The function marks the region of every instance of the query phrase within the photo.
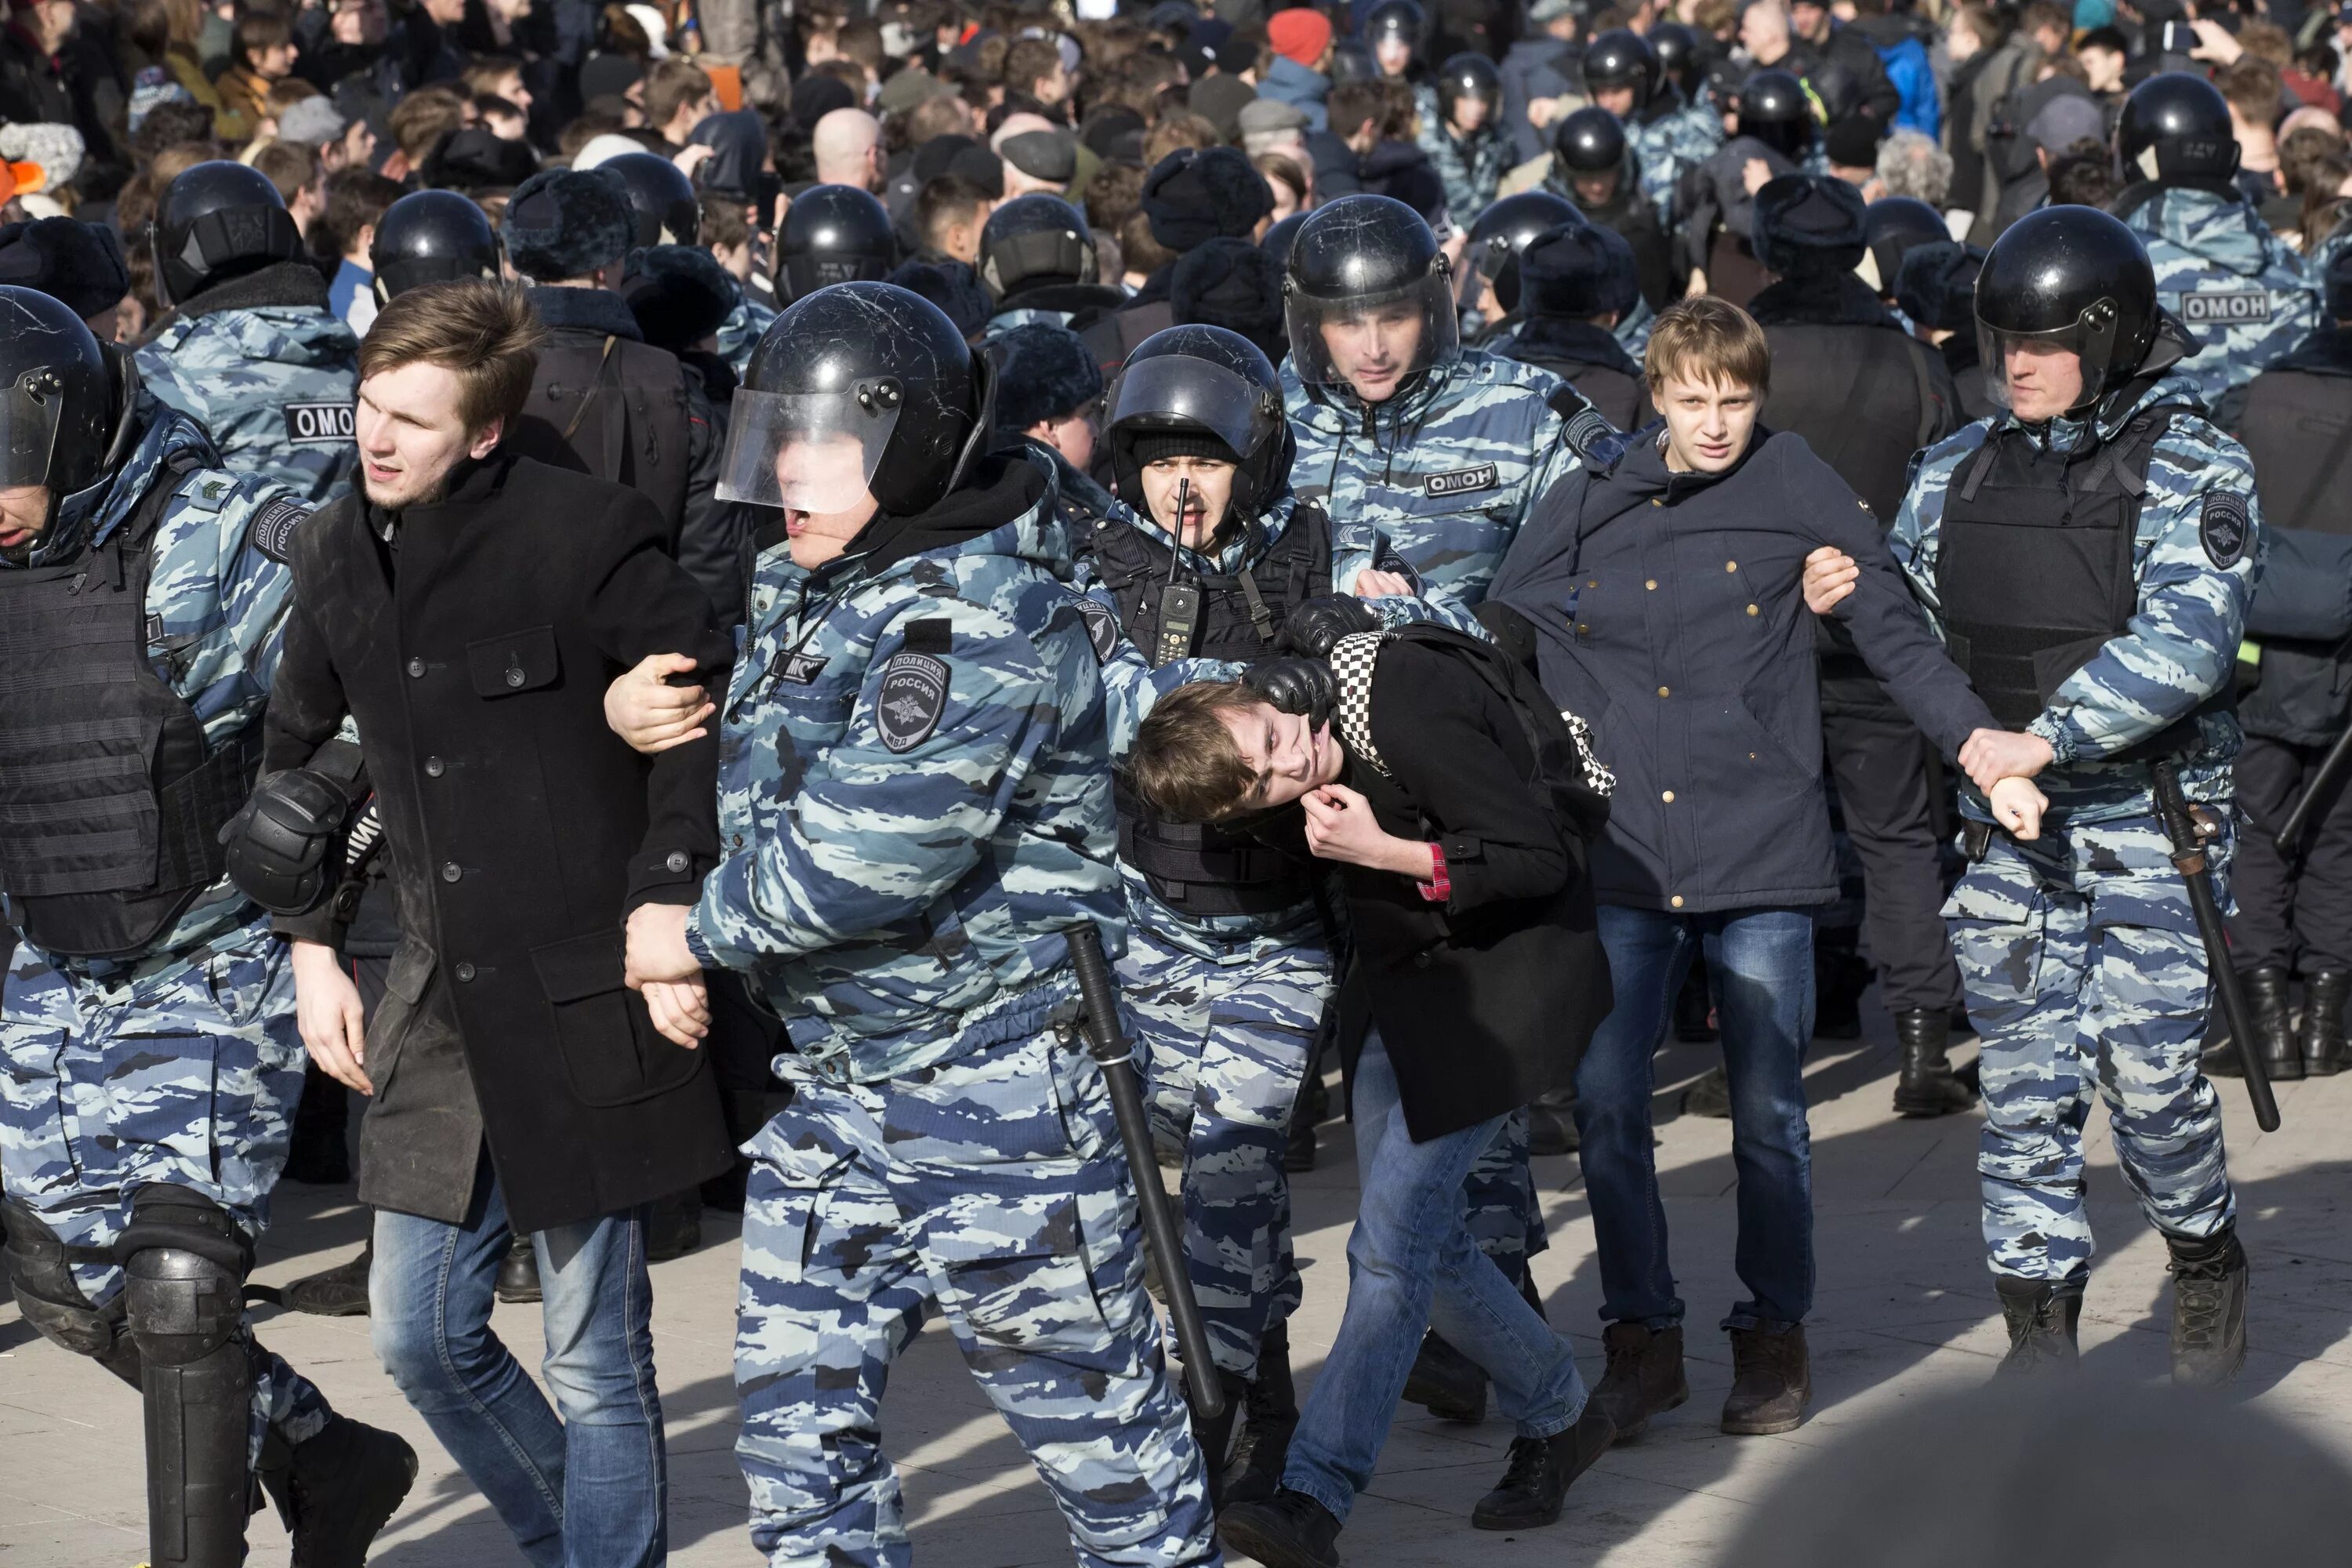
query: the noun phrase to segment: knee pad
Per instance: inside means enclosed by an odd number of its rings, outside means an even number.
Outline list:
[[[5,1220],[6,1243],[4,1256],[11,1291],[26,1322],[43,1336],[64,1348],[99,1362],[136,1385],[139,1381],[135,1350],[124,1331],[125,1300],[119,1295],[104,1308],[91,1306],[72,1275],[72,1251],[37,1212],[20,1200],[9,1199],[0,1205]]]
[[[213,1354],[236,1337],[244,1320],[244,1287],[254,1260],[253,1246],[231,1216],[211,1199],[188,1188],[152,1184],[134,1194],[130,1225],[115,1248],[126,1271],[125,1297],[130,1332],[152,1365],[188,1365]]]

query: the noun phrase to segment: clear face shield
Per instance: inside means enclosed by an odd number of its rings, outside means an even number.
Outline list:
[[[1172,354],[1135,363],[1120,374],[1106,401],[1106,424],[1114,430],[1197,427],[1212,432],[1246,463],[1276,432],[1285,416],[1273,393],[1224,366]]]
[[[53,371],[35,366],[0,393],[0,489],[13,489],[49,484],[58,436],[65,407],[65,385]]]
[[[2076,412],[2095,401],[2106,386],[2116,352],[2117,310],[2111,301],[2103,300],[2085,309],[2074,323],[2034,332],[1998,328],[1977,318],[1980,358],[1988,395],[1996,405],[2016,412],[2021,401],[2034,420]]]
[[[720,500],[823,515],[848,511],[872,499],[871,481],[878,468],[904,403],[898,384],[887,379],[859,382],[838,392],[785,394],[739,390],[730,407],[730,428],[715,492]]]
[[[1292,361],[1303,381],[1310,384],[1349,388],[1367,402],[1385,401],[1411,375],[1460,357],[1460,333],[1450,271],[1442,263],[1422,279],[1386,294],[1327,300],[1292,286],[1286,289],[1286,311]]]

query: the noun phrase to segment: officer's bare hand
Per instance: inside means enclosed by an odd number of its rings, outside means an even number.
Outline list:
[[[1806,556],[1801,585],[1807,608],[1816,615],[1824,615],[1853,592],[1859,578],[1859,568],[1853,559],[1834,546],[1823,545]]]
[[[699,980],[701,965],[685,939],[689,905],[650,902],[639,905],[629,916],[625,930],[625,984],[635,990],[654,983],[677,983]]]
[[[2015,776],[1998,780],[1988,793],[1989,804],[1996,820],[2017,840],[2029,842],[2038,838],[2041,821],[2048,805],[2046,797],[2029,779]]]
[[[604,713],[610,729],[634,749],[650,755],[705,736],[704,723],[716,710],[702,685],[669,685],[670,677],[689,674],[698,668],[696,659],[679,653],[651,654],[614,681],[604,696]]]
[[[2009,776],[2033,777],[2054,761],[2054,752],[2047,741],[2027,733],[1981,728],[1973,732],[1958,752],[1958,762],[1974,784],[1988,794],[1999,781]]]
[[[297,991],[297,1017],[299,1035],[313,1061],[334,1080],[372,1098],[375,1090],[364,1071],[364,1009],[357,987],[332,948],[320,943],[295,940],[290,956]]]
[[[1359,573],[1355,580],[1354,595],[1361,599],[1389,596],[1412,597],[1416,593],[1412,583],[1403,574],[1368,569]]]
[[[693,979],[682,982],[649,982],[640,987],[653,1024],[662,1035],[676,1044],[692,1050],[707,1034],[710,1016],[705,983],[698,973]]]

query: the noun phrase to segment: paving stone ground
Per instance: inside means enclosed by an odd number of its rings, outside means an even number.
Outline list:
[[[1817,1403],[1808,1425],[1781,1437],[1725,1438],[1714,1423],[1730,1376],[1727,1345],[1713,1326],[1734,1298],[1735,1195],[1727,1123],[1675,1115],[1679,1087],[1711,1065],[1711,1047],[1671,1046],[1659,1060],[1659,1162],[1681,1290],[1688,1303],[1691,1401],[1580,1480],[1557,1527],[1508,1539],[1468,1529],[1469,1503],[1499,1477],[1510,1429],[1497,1421],[1465,1429],[1411,1413],[1396,1422],[1377,1480],[1341,1539],[1349,1568],[1471,1564],[1703,1565],[1771,1484],[1839,1433],[1904,1399],[1983,1381],[2005,1342],[1979,1244],[1973,1163],[1979,1116],[1906,1123],[1888,1110],[1895,1056],[1884,1013],[1865,1003],[1869,1038],[1817,1044],[1809,1063],[1820,1292],[1811,1333]],[[2352,1450],[2352,1075],[2280,1087],[2284,1130],[2259,1135],[2236,1083],[2224,1083],[2229,1146],[2254,1276],[2245,1395]],[[33,1333],[0,1305],[0,1568],[127,1568],[143,1557],[143,1487],[136,1395]],[[902,1359],[883,1408],[887,1438],[902,1471],[917,1560],[938,1568],[1013,1568],[1072,1561],[1057,1513],[935,1324]],[[737,1257],[733,1217],[709,1213],[701,1252],[656,1268],[656,1342],[670,1441],[673,1563],[690,1568],[751,1564],[729,1368]],[[404,1434],[423,1457],[424,1474],[372,1558],[382,1568],[489,1568],[522,1563],[507,1535],[377,1366],[362,1319],[326,1320],[263,1311],[266,1341],[322,1384],[341,1409]],[[2162,1379],[2170,1306],[2162,1248],[2122,1189],[2101,1115],[2093,1129],[2095,1217],[2102,1249],[2081,1326],[2086,1366],[2109,1376]],[[1298,1181],[1298,1243],[1307,1289],[1292,1337],[1301,1378],[1312,1378],[1340,1318],[1354,1183],[1346,1124],[1326,1123],[1322,1168]],[[1599,1285],[1582,1185],[1572,1158],[1537,1162],[1553,1245],[1536,1265],[1552,1321],[1576,1336],[1589,1381],[1600,1373]],[[257,1279],[279,1284],[352,1256],[366,1223],[347,1191],[286,1184]],[[535,1308],[499,1308],[495,1327],[529,1363],[540,1341]],[[285,1568],[287,1542],[267,1514],[254,1527],[254,1568]]]

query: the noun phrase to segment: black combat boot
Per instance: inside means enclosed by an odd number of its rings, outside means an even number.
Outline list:
[[[1727,1121],[1732,1113],[1727,1069],[1719,1064],[1684,1090],[1680,1104],[1682,1111],[1685,1114]]]
[[[1966,1110],[1973,1103],[1973,1094],[1955,1077],[1948,1062],[1948,1014],[1941,1010],[1914,1009],[1895,1014],[1897,1038],[1902,1049],[1902,1061],[1893,1103],[1899,1115],[1914,1118],[1935,1118]]]
[[[290,1568],[363,1568],[369,1547],[407,1494],[419,1470],[416,1454],[402,1437],[338,1415],[316,1436],[298,1446],[288,1446],[272,1432],[266,1436],[257,1474],[291,1537]]]
[[[1574,1089],[1553,1090],[1537,1098],[1528,1109],[1530,1155],[1549,1157],[1576,1153],[1580,1145],[1574,1119]]]
[[[1186,1403],[1193,1436],[1202,1455],[1208,1495],[1213,1513],[1225,1505],[1224,1480],[1236,1423],[1242,1414],[1249,1384],[1237,1374],[1220,1369],[1213,1373],[1223,1394],[1223,1405],[1217,1416],[1205,1419],[1191,1403],[1188,1394]],[[1187,1387],[1196,1373],[1187,1367],[1183,1375]]]
[[[2084,1291],[2084,1281],[2048,1281],[2000,1276],[1995,1279],[2011,1347],[1997,1371],[2003,1376],[2072,1372],[2078,1361],[2077,1331]]]
[[[700,1216],[703,1198],[698,1186],[656,1201],[651,1205],[645,1226],[645,1251],[649,1263],[667,1262],[690,1254],[701,1246]]]
[[[1244,1396],[1242,1426],[1223,1482],[1225,1504],[1266,1501],[1278,1490],[1289,1444],[1300,1418],[1289,1361],[1286,1321],[1275,1323],[1261,1343],[1257,1374]]]
[[[2352,970],[2323,970],[2305,975],[2304,1015],[2298,1042],[2305,1072],[2311,1076],[2332,1076],[2345,1070],[2347,1054],[2346,1011],[2347,995],[2352,995]]]
[[[1265,1568],[1339,1568],[1336,1542],[1340,1522],[1321,1504],[1301,1493],[1283,1489],[1265,1502],[1233,1504],[1217,1523],[1227,1549],[1248,1555]]]
[[[307,1314],[337,1317],[365,1315],[369,1310],[368,1281],[373,1260],[372,1243],[349,1263],[298,1279],[284,1289],[282,1295],[286,1307]]]
[[[1637,1322],[1612,1322],[1604,1330],[1605,1372],[1591,1394],[1591,1404],[1606,1412],[1612,1421],[1616,1441],[1630,1442],[1642,1436],[1652,1415],[1675,1408],[1689,1398],[1689,1388],[1683,1360],[1683,1331],[1680,1326],[1654,1330]]]
[[[1542,1527],[1557,1521],[1569,1487],[1609,1448],[1617,1436],[1607,1414],[1590,1401],[1576,1423],[1563,1432],[1543,1438],[1515,1438],[1511,1445],[1506,1473],[1499,1484],[1475,1505],[1471,1521],[1475,1529],[1496,1531]]]
[[[1804,1419],[1811,1397],[1809,1351],[1804,1330],[1801,1325],[1779,1331],[1735,1329],[1729,1331],[1736,1378],[1722,1411],[1721,1430],[1729,1435],[1772,1435],[1795,1429]]]
[[[506,1304],[539,1303],[542,1298],[537,1261],[530,1235],[517,1232],[511,1238],[509,1250],[499,1269],[495,1284],[496,1300]]]
[[[1420,1405],[1442,1420],[1474,1425],[1484,1421],[1487,1400],[1487,1378],[1485,1371],[1433,1331],[1427,1332],[1402,1396],[1405,1402]]]
[[[2271,1080],[2299,1079],[2304,1076],[2303,1054],[2294,1033],[2289,1007],[2289,978],[2284,965],[2264,965],[2254,970],[2240,972],[2239,980],[2255,1035],[2255,1045]],[[2225,1039],[2222,1047],[2207,1055],[2200,1065],[2209,1078],[2242,1076],[2233,1043]]]
[[[2170,1345],[2174,1383],[2180,1385],[2216,1386],[2230,1382],[2243,1363],[2247,1350],[2245,1316],[2249,1282],[2249,1264],[2233,1229],[2200,1241],[2167,1237],[2175,1288],[2175,1307]]]

